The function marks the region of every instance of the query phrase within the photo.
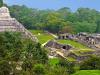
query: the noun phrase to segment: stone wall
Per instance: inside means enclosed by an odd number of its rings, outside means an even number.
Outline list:
[[[85,32],[81,33],[83,32],[76,34],[70,34],[68,33],[64,34],[60,34],[58,35],[58,39],[62,39],[66,40],[67,39],[76,41],[85,45],[92,48],[96,47],[98,44],[100,49],[100,34],[95,34],[97,33],[93,34],[83,33]]]
[[[63,44],[58,43],[54,41],[50,41],[44,46],[47,47],[58,49],[65,50],[69,50],[73,47],[72,46]]]

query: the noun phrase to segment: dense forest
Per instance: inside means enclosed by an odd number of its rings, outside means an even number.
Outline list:
[[[44,10],[40,10],[33,8],[29,8],[23,5],[24,6],[14,5],[13,6],[9,6],[12,17],[14,17],[22,23],[26,28],[30,29],[34,29],[45,30],[55,33],[60,33],[58,32],[65,33],[67,32],[72,33],[84,32],[95,33],[99,33],[100,31],[100,12],[95,10],[96,9],[82,8],[77,9],[77,11],[73,12],[69,9],[71,8],[65,7],[61,8],[57,10],[48,10],[50,9]]]

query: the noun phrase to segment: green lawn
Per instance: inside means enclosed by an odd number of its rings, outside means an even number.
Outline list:
[[[71,75],[100,75],[100,70],[82,70],[78,72],[77,72],[74,74]]]
[[[28,30],[31,32],[35,35],[38,35],[38,33],[43,33],[43,31],[41,30]]]
[[[96,50],[88,49],[82,49],[84,50],[81,49],[79,50],[71,50],[71,52],[78,56],[85,56],[83,55],[87,56],[85,55],[91,55],[88,53],[92,52],[91,53],[95,51]]]
[[[76,60],[76,59],[72,57],[66,57],[66,59],[71,62],[77,61]]]
[[[54,59],[49,59],[49,64],[52,66],[54,66],[59,63],[59,59],[57,58],[52,58]]]
[[[51,40],[55,38],[53,36],[48,34],[43,31],[39,30],[29,30],[35,35],[36,35],[39,40],[40,43],[42,44],[48,41],[49,40]],[[90,49],[85,46],[77,42],[70,40],[58,40],[59,43],[65,44],[69,44],[73,46],[74,48],[81,49]]]
[[[51,40],[55,38],[53,36],[46,33],[40,30],[29,30],[35,35],[36,35],[40,43],[42,44],[48,41],[49,40]]]
[[[77,42],[70,40],[58,40],[59,43],[72,45],[74,48],[81,49],[89,49],[89,48]]]

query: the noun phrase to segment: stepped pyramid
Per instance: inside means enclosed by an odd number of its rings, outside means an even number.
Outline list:
[[[38,40],[35,35],[32,35],[32,33],[28,31],[25,27],[14,18],[11,17],[9,11],[10,10],[6,7],[4,6],[0,8],[0,32],[10,31],[13,32],[19,32],[23,33],[23,35],[27,37],[32,39],[33,41],[37,42]]]

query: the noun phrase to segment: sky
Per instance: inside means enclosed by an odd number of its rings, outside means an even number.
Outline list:
[[[9,5],[25,5],[31,8],[46,9],[55,9],[55,10],[59,9],[63,7],[69,7],[72,11],[76,11],[77,9],[81,7],[95,9],[99,11],[100,11],[100,0],[4,0],[5,3]]]

